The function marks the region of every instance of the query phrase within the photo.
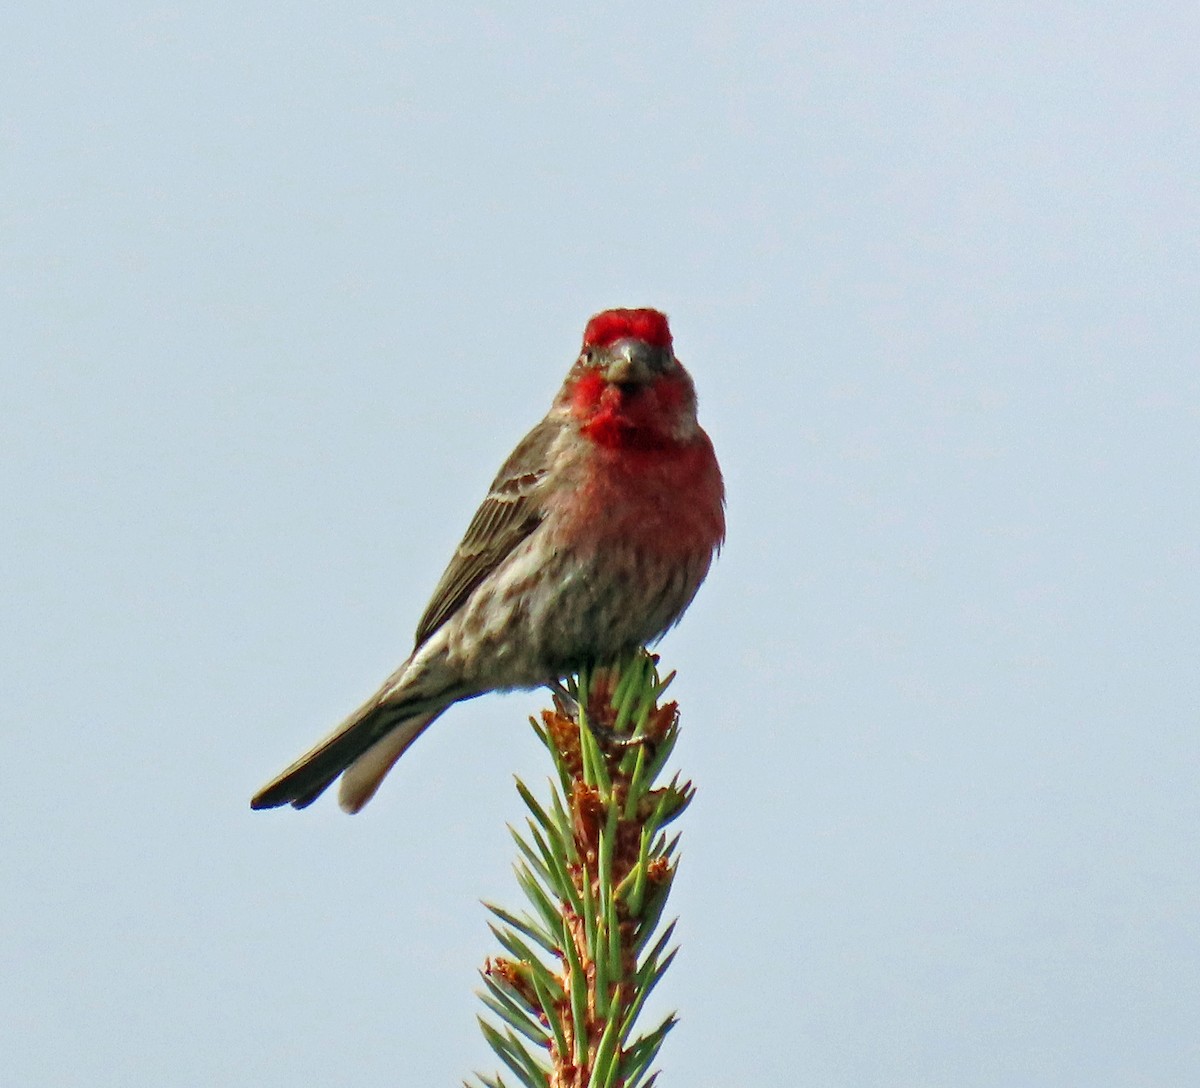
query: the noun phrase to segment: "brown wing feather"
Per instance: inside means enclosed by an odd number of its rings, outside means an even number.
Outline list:
[[[437,586],[416,631],[416,645],[420,646],[458,610],[470,594],[542,521],[543,512],[534,492],[545,471],[548,449],[558,431],[557,426],[543,421],[522,440],[507,460],[492,484],[488,494],[474,516],[462,541]]]

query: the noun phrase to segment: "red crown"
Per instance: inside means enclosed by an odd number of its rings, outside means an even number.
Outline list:
[[[629,338],[639,339],[655,347],[669,349],[672,343],[672,339],[666,315],[654,309],[642,308],[638,309],[613,309],[602,312],[592,317],[585,328],[583,343],[584,347],[605,347],[620,339]]]

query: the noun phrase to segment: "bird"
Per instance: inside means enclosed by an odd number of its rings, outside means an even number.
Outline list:
[[[676,356],[667,316],[652,308],[616,308],[596,313],[586,324],[581,347],[546,416],[520,441],[500,469],[443,574],[417,626],[413,651],[370,698],[331,733],[252,796],[251,808],[308,807],[340,776],[338,803],[345,812],[357,812],[368,802],[401,755],[452,704],[490,692],[553,686],[585,666],[606,664],[658,639],[677,622],[693,600],[725,538],[724,484],[711,440],[698,422],[694,381]]]

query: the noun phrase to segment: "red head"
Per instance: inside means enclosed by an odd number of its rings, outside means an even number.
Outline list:
[[[667,316],[651,308],[606,310],[592,317],[586,326],[580,355],[565,384],[560,399],[580,425],[581,434],[608,449],[663,449],[690,441],[697,432],[694,389],[689,375],[674,356]]]

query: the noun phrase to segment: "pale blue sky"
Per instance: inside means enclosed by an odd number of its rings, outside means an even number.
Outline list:
[[[329,799],[305,812],[250,813],[249,794],[367,695],[404,654],[426,598],[498,463],[550,402],[591,312],[616,304],[667,309],[728,478],[729,545],[685,622],[661,647],[686,715],[677,762],[697,783],[675,903],[684,949],[659,998],[683,1017],[663,1054],[664,1085],[961,1088],[1175,1086],[1200,1081],[1199,443],[1200,12],[1194,4],[594,4],[578,15],[538,5],[27,4],[0,17],[0,505],[0,685],[7,756],[0,765],[0,1046],[6,1078],[22,1086],[442,1085],[495,1062],[476,1030],[475,970],[493,948],[479,898],[516,899],[506,824],[521,813],[510,774],[540,779],[546,767],[524,721],[541,696],[494,697],[457,707],[415,747],[362,816],[345,818]]]

